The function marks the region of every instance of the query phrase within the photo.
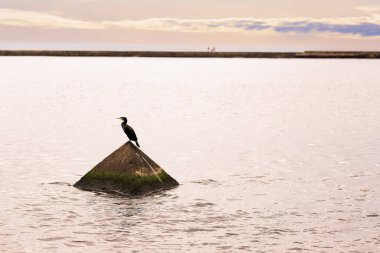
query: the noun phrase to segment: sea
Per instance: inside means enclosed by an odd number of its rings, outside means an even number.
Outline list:
[[[137,58],[77,57],[0,57],[0,253],[55,252],[335,252],[380,252],[380,61],[364,59],[309,59]],[[142,150],[181,184],[177,188],[140,198],[132,198],[79,190],[72,185],[98,163],[128,140],[120,127],[120,116],[125,116],[137,134]]]

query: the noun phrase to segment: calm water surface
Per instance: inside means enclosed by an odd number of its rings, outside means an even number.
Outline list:
[[[380,252],[380,61],[371,60],[201,59],[0,57],[0,252],[268,252]],[[116,117],[126,116],[138,135],[143,150],[182,184],[170,191],[140,199],[130,199],[81,191],[71,186],[86,172],[127,140]]]

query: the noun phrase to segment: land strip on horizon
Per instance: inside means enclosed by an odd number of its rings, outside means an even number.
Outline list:
[[[363,59],[380,59],[380,51],[315,51],[293,52],[212,52],[190,51],[87,51],[65,50],[0,50],[0,56],[52,56],[75,57],[168,57],[191,58],[340,58]]]

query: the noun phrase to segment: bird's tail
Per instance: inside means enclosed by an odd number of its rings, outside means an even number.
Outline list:
[[[136,139],[136,144],[139,148],[140,146],[137,140]]]

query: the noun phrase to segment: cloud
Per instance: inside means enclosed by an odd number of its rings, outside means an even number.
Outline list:
[[[283,24],[274,28],[276,32],[283,33],[293,32],[298,33],[306,33],[319,32],[321,33],[325,32],[329,32],[341,34],[347,34],[358,35],[363,37],[367,37],[380,36],[380,24],[365,22],[361,22],[354,24],[325,23],[313,21],[309,22],[294,22]]]
[[[24,11],[11,9],[0,9],[0,25],[18,26],[29,27],[40,27],[52,29],[66,28],[69,29],[102,29],[107,28],[100,23],[95,23],[88,21],[84,21],[76,19],[72,19],[61,17],[58,12],[44,13],[28,11]]]
[[[0,25],[31,27],[37,27],[51,29],[80,29],[89,30],[117,28],[120,29],[131,29],[161,31],[186,32],[229,32],[252,33],[296,33],[300,34],[323,33],[334,33],[340,35],[353,35],[363,37],[380,37],[380,15],[374,15],[359,17],[349,17],[343,18],[339,17],[326,19],[300,18],[277,18],[273,19],[241,18],[207,19],[188,19],[166,18],[157,18],[137,20],[122,20],[114,21],[110,20],[88,21],[63,17],[62,14],[52,12],[48,13],[25,11],[10,9],[0,9]]]
[[[380,5],[368,5],[364,6],[359,6],[354,8],[354,9],[365,12],[370,13],[380,13]]]

